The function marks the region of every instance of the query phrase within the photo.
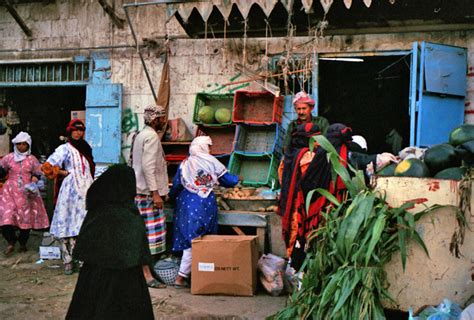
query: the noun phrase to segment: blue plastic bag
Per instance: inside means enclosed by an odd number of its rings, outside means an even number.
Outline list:
[[[424,309],[418,316],[414,317],[412,309],[409,310],[409,320],[456,320],[460,319],[460,316],[462,311],[461,307],[457,304],[453,303],[448,299],[444,299],[442,303],[437,306],[436,308],[431,306]]]

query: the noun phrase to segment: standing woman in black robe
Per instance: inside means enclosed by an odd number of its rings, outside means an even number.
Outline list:
[[[80,231],[74,253],[74,258],[84,262],[82,266],[66,319],[154,319],[150,296],[142,270],[142,266],[151,263],[151,257],[146,236],[145,226],[134,203],[136,188],[134,170],[125,165],[116,165],[111,167],[92,184],[87,193],[86,205],[88,212]]]

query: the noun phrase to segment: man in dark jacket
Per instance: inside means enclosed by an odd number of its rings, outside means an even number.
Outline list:
[[[315,105],[315,101],[306,92],[302,91],[294,95],[293,103],[295,110],[297,114],[297,119],[289,123],[283,146],[287,149],[291,139],[291,134],[296,128],[299,124],[310,123],[316,124],[319,128],[321,130],[321,134],[325,134],[329,126],[329,122],[326,118],[317,116],[315,118],[312,114]]]

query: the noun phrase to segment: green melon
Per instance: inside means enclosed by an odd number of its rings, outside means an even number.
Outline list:
[[[226,108],[220,108],[218,109],[217,109],[214,116],[218,123],[222,123],[220,124],[226,123],[230,123],[232,118],[232,114],[230,109]]]
[[[441,171],[437,173],[434,177],[435,178],[440,179],[444,179],[461,180],[467,169],[458,167],[454,167],[452,168],[448,168]]]
[[[452,145],[448,144],[440,144],[434,146],[430,148],[425,152],[424,159],[425,164],[427,165],[431,173],[435,174],[444,169],[454,167],[460,166],[461,162],[459,157],[455,149]]]
[[[377,173],[376,174],[380,176],[394,176],[395,169],[397,165],[396,163],[392,163],[377,171]]]
[[[204,106],[200,108],[198,114],[198,119],[202,122],[207,124],[211,124],[214,123],[215,119],[214,114],[215,113],[213,108],[209,106]]]
[[[449,143],[454,146],[457,146],[474,139],[474,125],[470,124],[464,124],[454,129],[450,134],[449,139]]]
[[[402,161],[396,166],[395,171],[395,176],[408,177],[429,177],[429,170],[425,163],[418,159],[413,158],[411,159],[406,159]]]

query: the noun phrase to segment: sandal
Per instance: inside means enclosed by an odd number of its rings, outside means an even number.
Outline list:
[[[190,288],[190,283],[186,280],[185,279],[183,283],[179,283],[175,282],[174,285],[175,289],[183,289]]]
[[[8,245],[6,249],[4,250],[3,254],[7,257],[11,255],[14,251],[14,245]]]
[[[163,289],[167,287],[166,284],[162,283],[155,279],[153,279],[147,282],[147,286],[150,288],[159,289]]]
[[[73,264],[71,263],[66,263],[64,266],[64,271],[65,275],[72,275],[74,273]]]

